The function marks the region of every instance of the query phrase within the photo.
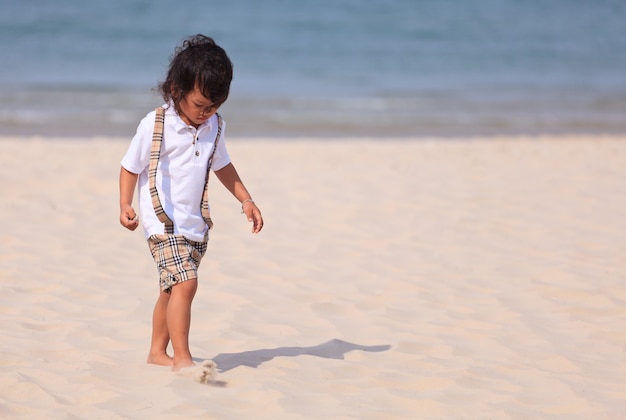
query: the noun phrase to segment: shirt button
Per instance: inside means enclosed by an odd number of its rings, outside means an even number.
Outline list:
[[[198,152],[197,150],[195,153],[196,156],[199,156],[200,154],[199,150]]]

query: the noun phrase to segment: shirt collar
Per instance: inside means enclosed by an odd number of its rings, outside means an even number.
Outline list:
[[[174,105],[172,101],[162,106],[166,109],[165,113],[166,115],[174,117],[173,126],[174,130],[178,133],[188,129],[189,125],[183,121],[179,114],[177,113]],[[212,116],[197,128],[198,132],[205,129],[211,129],[211,123],[214,116]]]

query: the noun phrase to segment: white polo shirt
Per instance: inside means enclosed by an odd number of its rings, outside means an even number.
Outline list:
[[[186,124],[175,111],[174,106],[166,107],[161,152],[156,177],[156,187],[164,210],[174,224],[174,234],[180,234],[193,241],[203,241],[207,228],[201,214],[201,204],[208,162],[216,138],[218,117],[214,115],[197,129]],[[138,195],[140,219],[146,240],[151,234],[164,234],[164,226],[155,214],[150,195],[148,174],[151,145],[154,127],[155,111],[151,111],[141,121],[127,151],[120,164],[129,172],[138,174]],[[212,170],[217,171],[230,163],[224,139],[224,126],[213,160]]]

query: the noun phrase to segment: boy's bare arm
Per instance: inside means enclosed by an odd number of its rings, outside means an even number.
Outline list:
[[[240,178],[233,164],[230,163],[221,169],[214,172],[220,181],[242,204],[242,211],[245,213],[248,221],[253,222],[252,233],[258,233],[262,229],[264,222],[260,211],[256,205],[252,200],[250,195]]]
[[[129,230],[134,231],[138,227],[139,223],[138,219],[134,210],[132,207],[132,202],[138,175],[130,172],[121,166],[119,181],[120,195],[120,223]]]

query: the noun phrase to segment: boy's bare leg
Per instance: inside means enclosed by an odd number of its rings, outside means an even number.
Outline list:
[[[152,322],[152,337],[150,351],[147,360],[148,363],[167,366],[173,366],[173,360],[166,352],[170,338],[168,329],[167,318],[167,310],[170,294],[160,291],[159,297],[154,308]]]
[[[197,289],[197,281],[195,278],[173,285],[167,308],[167,323],[174,352],[173,363],[173,370],[177,371],[183,368],[194,365],[189,348],[189,335],[191,316],[191,305]]]

